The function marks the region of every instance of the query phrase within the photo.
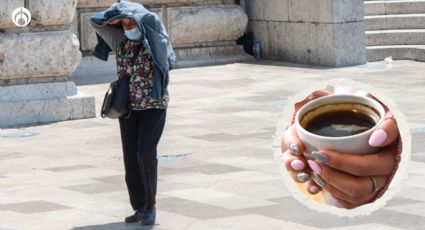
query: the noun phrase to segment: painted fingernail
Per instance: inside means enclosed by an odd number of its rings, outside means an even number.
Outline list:
[[[369,145],[374,147],[378,147],[382,145],[386,140],[388,138],[388,134],[383,129],[379,129],[372,133],[372,134],[369,140]]]
[[[326,187],[325,186],[325,183],[317,174],[313,173],[312,172],[311,178],[316,184],[322,188]]]
[[[298,181],[302,182],[302,183],[306,182],[309,178],[309,175],[307,173],[301,172],[302,173],[298,173],[297,176]]]
[[[317,174],[320,175],[321,173],[321,168],[315,161],[309,160],[308,159],[308,164],[313,171]]]
[[[329,160],[328,157],[324,155],[324,154],[319,151],[312,151],[311,156],[317,160],[321,162],[326,164]]]
[[[291,143],[290,146],[290,151],[295,155],[299,155],[299,150],[298,146],[294,143]]]
[[[314,185],[313,185],[309,187],[309,191],[311,194],[315,194],[319,191],[319,187]]]
[[[291,166],[293,169],[298,171],[301,170],[305,168],[305,163],[303,161],[296,159],[297,160],[293,160],[290,165],[291,165]]]

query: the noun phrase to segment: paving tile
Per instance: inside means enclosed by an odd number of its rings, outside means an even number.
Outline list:
[[[109,124],[98,121],[92,120],[87,120],[89,121],[80,122],[76,122],[71,125],[67,126],[70,128],[75,129],[83,129],[96,128],[105,126],[109,126]]]
[[[186,155],[180,158],[161,158],[159,163],[158,194],[157,198],[158,216],[156,230],[194,230],[287,229],[422,229],[424,225],[425,175],[424,132],[417,128],[425,127],[425,108],[417,103],[423,101],[425,89],[425,64],[408,61],[395,61],[390,69],[381,63],[370,63],[360,66],[344,68],[324,68],[277,62],[262,62],[173,70],[170,85],[171,98],[166,127],[158,149],[158,155]],[[285,100],[294,93],[304,89],[310,84],[336,77],[346,77],[381,88],[397,105],[407,117],[413,131],[413,160],[409,166],[409,176],[405,186],[385,207],[365,217],[345,218],[311,210],[295,200],[284,185],[274,161],[271,146],[277,120],[290,107]],[[40,136],[24,139],[1,139],[0,160],[0,228],[42,230],[83,229],[87,230],[120,229],[144,229],[137,225],[124,225],[123,218],[132,212],[124,179],[124,169],[118,121],[98,118],[55,123],[26,128],[22,130],[36,130]],[[68,79],[77,83],[79,91],[96,96],[97,114],[109,81],[116,78],[115,59],[112,55],[107,62],[98,61],[92,57],[84,57],[77,71]],[[8,210],[12,208],[29,213]],[[1,130],[11,132],[20,129]],[[48,202],[42,204],[30,202]]]
[[[210,162],[203,160],[197,159],[190,157],[194,154],[191,154],[186,157],[180,158],[178,160],[172,161],[167,161],[159,162],[159,166],[162,167],[164,167],[165,170],[170,169],[186,169],[191,167],[195,165],[197,166],[206,165],[210,164]]]
[[[396,196],[387,202],[387,203],[385,207],[395,207],[402,204],[417,204],[418,202],[417,200],[414,200],[397,196]],[[424,202],[419,202],[421,203],[423,203]]]
[[[425,149],[425,132],[413,132],[412,135],[412,153],[423,152]]]
[[[421,216],[423,220],[424,218],[425,220],[425,202],[416,202],[414,203],[400,203],[396,205],[385,207],[385,209],[403,213],[406,214],[414,216]]]
[[[219,158],[208,159],[207,161],[212,162],[228,165],[239,167],[249,166],[253,166],[253,167],[264,164],[269,164],[271,161],[270,156],[266,159],[264,159],[256,157],[249,157],[235,153],[231,156]]]
[[[293,93],[293,91],[281,90],[275,90],[270,92],[270,91],[265,94],[266,93],[256,95],[251,97],[246,97],[243,98],[241,99],[246,100],[255,102],[280,101],[284,101],[287,97],[292,95]]]
[[[367,229],[382,230],[401,230],[404,228],[399,228],[388,226],[389,225],[379,224],[374,223],[372,224],[367,224],[353,225],[341,227],[331,228],[327,229],[330,230],[363,230]]]
[[[409,168],[408,170],[409,174],[424,175],[425,175],[425,162],[411,161],[409,164]]]
[[[252,214],[248,214],[250,215],[246,215],[231,217],[221,218],[210,220],[208,221],[218,225],[237,229],[246,230],[257,230],[259,225],[263,229],[288,229],[311,230],[320,229],[318,228],[312,227],[302,224],[293,223],[272,218],[260,215]]]
[[[112,175],[114,176],[111,176],[99,177],[93,179],[99,181],[106,183],[113,184],[123,184],[125,181],[125,175]]]
[[[82,193],[89,194],[93,194],[108,193],[117,191],[121,191],[127,188],[119,186],[118,186],[114,184],[102,183],[94,183],[90,184],[86,184],[71,186],[63,187],[61,188]]]
[[[56,172],[70,171],[77,170],[81,169],[94,168],[93,166],[85,165],[73,165],[71,166],[56,167],[48,168],[45,170]]]
[[[418,201],[425,202],[425,197],[424,188],[419,186],[405,185],[401,191],[397,194],[398,197],[402,197],[404,198],[413,200]]]
[[[140,225],[142,224],[127,224],[120,222],[116,223],[112,223],[104,224],[97,225],[87,226],[76,227],[71,230],[151,230],[155,229],[156,230],[161,228],[159,228],[150,226],[148,227],[144,227]]]
[[[0,225],[0,229],[17,230],[25,229],[38,230],[44,230],[42,229],[51,230],[55,229],[58,230],[63,230],[71,226],[64,226],[60,224],[53,222],[49,222],[45,219],[33,218],[29,218],[34,215],[38,213],[29,214],[25,214],[11,211],[7,210],[8,211],[0,211],[0,218],[1,222]],[[54,212],[45,212],[51,214],[55,214],[61,211],[56,211]]]
[[[195,83],[193,83],[193,85],[206,87],[211,88],[223,89],[224,88],[229,89],[233,88],[246,87],[254,84],[255,82],[255,80],[251,79],[244,79],[243,81],[238,79],[228,79],[230,80],[225,80],[215,81],[209,80],[199,81]]]
[[[326,228],[332,228],[346,226],[358,225],[370,223],[374,223],[391,226],[404,229],[422,229],[418,226],[425,226],[425,218],[418,215],[408,214],[403,212],[383,209],[373,212],[370,216],[350,217],[339,217],[324,213],[313,211],[304,206],[300,206],[298,202],[291,197],[284,197],[286,198],[272,199],[270,200],[281,204],[277,205],[246,210],[248,212],[253,212],[270,217],[315,227]],[[308,222],[306,222],[306,217],[308,217]],[[395,210],[397,206],[393,206]],[[325,220],[333,220],[331,221],[323,221]]]
[[[26,155],[22,152],[12,151],[8,152],[10,151],[4,151],[0,150],[0,161],[4,159],[19,158],[21,158],[25,156]]]
[[[28,202],[13,203],[5,204],[1,205],[1,209],[4,210],[9,210],[15,212],[26,214],[36,213],[41,212],[47,212],[61,210],[66,209],[70,209],[70,207],[69,207],[54,203],[45,201],[30,201]]]
[[[236,214],[231,210],[224,208],[205,204],[189,200],[182,199],[178,198],[164,198],[159,200],[158,199],[159,206],[158,208],[165,211],[173,213],[177,213],[185,216],[199,219],[204,220],[222,217],[228,217]]]
[[[193,172],[211,175],[230,173],[237,172],[246,171],[246,169],[238,167],[226,165],[224,164],[216,164],[212,163],[210,164],[202,165],[198,165],[186,168],[179,168],[182,170],[188,172]]]
[[[163,192],[162,194],[169,196],[198,202],[204,204],[221,207],[234,210],[252,207],[268,206],[276,203],[273,202],[252,197],[243,196],[239,194],[238,195],[230,193],[222,192],[218,190],[198,188],[197,189],[175,190],[177,191]]]
[[[425,151],[424,153],[422,149],[422,152],[418,152],[414,153],[411,154],[411,160],[419,162],[425,163]]]
[[[179,190],[167,192],[163,192],[165,195],[188,200],[201,202],[202,201],[216,198],[231,197],[235,195],[235,194],[218,191],[213,189],[199,188],[195,188],[191,189]]]
[[[219,198],[212,198],[200,201],[198,202],[202,203],[234,210],[238,210],[247,208],[251,208],[268,206],[276,204],[276,203],[265,200],[262,200],[258,198],[241,196],[240,194],[232,196]]]
[[[225,133],[216,133],[214,134],[209,134],[205,135],[193,136],[193,138],[198,138],[200,139],[214,142],[219,141],[232,142],[245,139],[254,135],[248,135],[248,137],[245,135],[236,135]]]
[[[158,228],[163,229],[179,230],[182,229],[211,229],[205,225],[204,225],[206,221],[196,218],[183,215],[180,214],[176,212],[172,212],[164,211],[162,208],[157,210],[157,226],[155,226],[155,230]],[[199,228],[201,226],[204,228]]]

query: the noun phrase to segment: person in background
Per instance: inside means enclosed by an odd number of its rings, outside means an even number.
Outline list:
[[[166,114],[169,98],[167,87],[171,63],[175,62],[175,56],[163,24],[157,15],[149,11],[140,4],[125,1],[120,3],[115,3],[108,9],[93,16],[90,21],[96,32],[98,43],[93,52],[94,56],[102,60],[107,61],[110,50],[115,53],[118,78],[130,76],[130,96],[129,94],[131,112],[129,117],[119,119],[125,171],[125,177],[131,205],[135,213],[125,218],[125,223],[133,223],[140,222],[144,225],[155,225],[156,215],[157,169],[158,164],[157,155],[157,146],[160,140],[166,121]]]

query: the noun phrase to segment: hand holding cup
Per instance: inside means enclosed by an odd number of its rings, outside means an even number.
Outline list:
[[[369,129],[365,131],[350,136],[345,138],[352,141],[345,142],[344,138],[335,141],[335,138],[312,137],[300,136],[307,133],[300,132],[299,124],[290,126],[285,134],[284,140],[282,144],[283,156],[286,168],[294,180],[299,183],[304,183],[307,191],[311,194],[317,194],[322,190],[325,197],[326,203],[337,206],[349,209],[357,207],[370,202],[374,200],[380,191],[387,183],[389,178],[397,166],[395,158],[398,152],[398,139],[399,134],[397,124],[393,118],[381,110],[379,116],[380,118],[375,127]],[[351,148],[354,146],[359,146],[360,142],[365,142],[361,148]],[[361,141],[361,136],[366,139]]]

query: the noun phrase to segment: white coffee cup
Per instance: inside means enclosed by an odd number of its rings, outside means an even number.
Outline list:
[[[380,103],[373,99],[366,96],[354,95],[342,95],[340,94],[321,97],[311,101],[303,106],[297,113],[295,122],[296,126],[297,134],[304,144],[305,148],[305,157],[310,158],[311,151],[332,150],[343,153],[355,154],[360,155],[373,153],[378,151],[378,148],[369,145],[369,139],[372,133],[381,125],[385,118],[385,109]],[[322,136],[314,134],[308,131],[301,125],[303,117],[311,111],[315,111],[315,109],[326,108],[329,112],[334,107],[341,105],[352,105],[356,104],[363,105],[358,107],[366,108],[371,108],[374,115],[379,115],[379,118],[376,119],[375,126],[363,132],[349,136],[335,137]],[[323,190],[323,196],[326,204],[339,207],[339,205],[327,190]],[[317,181],[317,175],[312,175],[313,180],[320,185],[320,181]],[[352,109],[356,109],[354,105]]]
[[[359,155],[377,152],[378,148],[369,145],[369,139],[372,133],[381,125],[385,118],[385,109],[379,102],[369,97],[357,95],[332,95],[321,97],[311,101],[303,106],[299,110],[296,115],[295,122],[297,133],[299,137],[305,145],[305,152],[307,155],[314,151],[324,150],[325,149],[332,150],[343,153],[357,154]],[[333,105],[342,104],[340,103],[351,104],[357,104],[364,105],[372,109],[379,117],[375,126],[363,132],[350,136],[334,137],[322,136],[314,134],[306,130],[301,124],[301,119],[309,112],[320,107],[327,106],[331,109]]]

